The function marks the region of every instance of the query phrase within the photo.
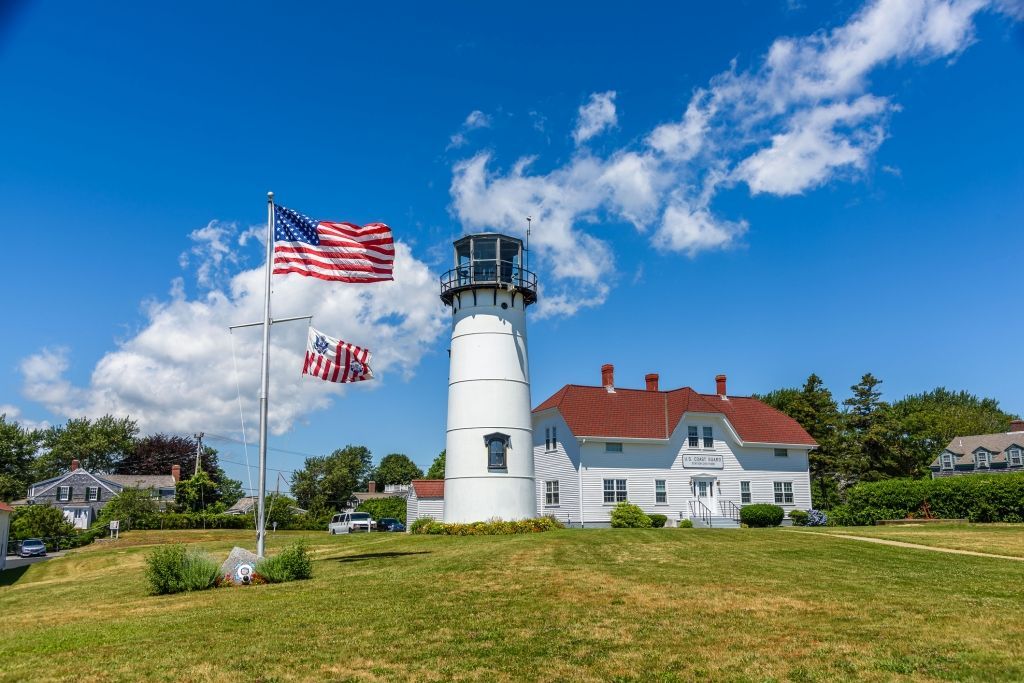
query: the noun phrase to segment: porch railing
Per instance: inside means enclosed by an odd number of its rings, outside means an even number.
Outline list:
[[[704,503],[699,500],[691,500],[689,503],[691,518],[696,516],[710,528],[712,527],[712,515],[711,511]]]
[[[728,517],[736,522],[740,522],[740,514],[741,506],[737,505],[734,501],[728,500],[724,500],[719,503],[722,516]]]

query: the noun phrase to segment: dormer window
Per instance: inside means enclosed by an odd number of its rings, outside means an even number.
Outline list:
[[[507,452],[509,445],[509,435],[501,433],[493,433],[485,436],[484,441],[487,449],[488,467],[489,470],[507,470]]]
[[[952,470],[954,466],[953,454],[948,452],[942,454],[941,459],[941,469],[946,470]]]
[[[1008,461],[1010,466],[1017,467],[1024,465],[1024,454],[1020,448],[1015,447],[1008,450]]]
[[[986,469],[990,467],[990,462],[991,454],[984,450],[980,450],[975,453],[975,462],[976,468],[982,469]]]

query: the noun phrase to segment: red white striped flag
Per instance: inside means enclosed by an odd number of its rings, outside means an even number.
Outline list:
[[[393,280],[394,243],[391,229],[383,223],[372,223],[362,226],[350,223],[317,221],[282,206],[274,206],[274,274],[296,273],[325,280],[360,283],[369,283]]]
[[[368,350],[325,335],[314,328],[309,327],[308,341],[302,373],[304,375],[311,375],[330,382],[355,382],[372,379],[373,375],[369,364],[372,354]]]

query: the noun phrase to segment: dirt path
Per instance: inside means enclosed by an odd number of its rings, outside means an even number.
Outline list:
[[[872,537],[822,532],[803,531],[791,529],[786,529],[787,532],[846,539],[914,549],[972,556],[1019,561],[1024,561],[1024,557],[1009,556],[976,551],[939,547]]]

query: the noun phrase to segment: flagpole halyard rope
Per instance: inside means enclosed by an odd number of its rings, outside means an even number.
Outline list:
[[[244,418],[244,413],[240,393],[240,386],[238,374],[235,347],[233,339],[233,331],[229,329],[235,382],[236,386],[236,393],[239,410],[242,434],[243,451],[244,453],[247,479],[249,484],[248,491],[250,499],[254,490],[251,474],[251,468],[248,456],[247,441]],[[254,517],[254,524],[256,521],[256,506],[253,504],[252,509]]]

